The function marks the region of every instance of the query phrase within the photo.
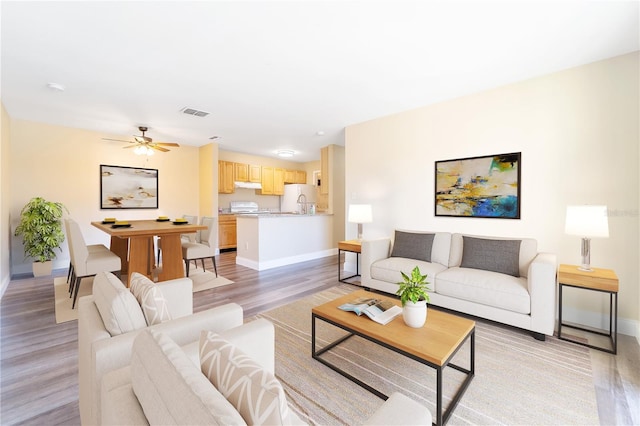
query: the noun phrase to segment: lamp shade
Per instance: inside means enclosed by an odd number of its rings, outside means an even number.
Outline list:
[[[583,205],[578,206],[567,206],[565,229],[566,234],[592,238],[605,238],[609,237],[608,221],[607,216],[607,206]]]
[[[348,221],[352,223],[372,223],[372,206],[368,204],[349,204]]]

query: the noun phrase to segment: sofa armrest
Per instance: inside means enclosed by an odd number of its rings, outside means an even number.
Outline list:
[[[243,324],[243,310],[239,304],[231,303],[217,307],[213,308],[188,316],[174,319],[149,327],[150,328],[166,334],[180,346],[199,340],[201,330],[208,330],[220,332]],[[143,329],[93,342],[90,364],[91,383],[91,396],[93,407],[91,417],[95,421],[101,418],[99,404],[101,379],[107,372],[130,365],[133,343],[135,339]]]
[[[546,335],[553,335],[555,324],[556,298],[556,286],[557,260],[555,254],[547,253],[539,253],[530,264],[528,272],[528,289],[531,300],[531,330]]]
[[[362,282],[366,287],[366,282],[371,279],[371,265],[375,262],[382,259],[388,258],[390,254],[391,241],[390,238],[380,238],[382,239],[367,240],[363,240],[361,246],[361,276]]]
[[[395,391],[383,404],[363,425],[404,425],[408,426],[415,425],[432,425],[432,416],[429,410],[424,406],[404,395]]]
[[[166,301],[171,318],[178,318],[190,315],[193,313],[193,281],[189,278],[180,278],[157,283],[158,289],[160,289]]]
[[[264,318],[261,318],[256,320],[228,330],[219,333],[222,338],[237,346],[241,350],[248,356],[264,368],[275,375],[275,332],[273,324]]]

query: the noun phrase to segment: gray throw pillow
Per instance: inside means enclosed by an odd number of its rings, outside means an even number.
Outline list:
[[[479,269],[497,272],[517,277],[519,277],[519,257],[521,240],[501,240],[483,239],[463,236],[463,253],[461,267]]]
[[[390,257],[401,257],[431,262],[431,253],[435,234],[417,233],[404,232],[395,230],[393,249]]]

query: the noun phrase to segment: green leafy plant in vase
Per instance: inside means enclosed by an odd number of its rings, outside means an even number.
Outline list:
[[[403,319],[408,326],[415,328],[421,328],[426,321],[427,313],[427,308],[426,304],[430,301],[429,294],[426,292],[429,290],[427,278],[427,275],[422,275],[418,266],[412,270],[410,276],[401,271],[402,281],[398,282],[399,288],[396,293],[400,298],[403,308]]]
[[[49,275],[51,271],[51,261],[56,258],[56,251],[66,239],[62,229],[62,216],[66,207],[61,203],[48,201],[40,197],[34,197],[22,209],[20,215],[20,221],[15,231],[15,236],[22,236],[25,255],[34,259],[34,276]]]

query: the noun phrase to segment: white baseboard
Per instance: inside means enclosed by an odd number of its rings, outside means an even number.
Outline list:
[[[576,309],[569,306],[563,306],[563,323],[573,323],[583,325],[594,328],[608,331],[609,327],[609,317],[608,313],[598,313]],[[637,320],[626,318],[618,317],[618,333],[635,337],[640,345],[640,322]]]
[[[236,264],[260,271],[307,261],[335,255],[337,254],[337,249],[330,249],[283,258],[266,261],[257,261],[236,255]]]

